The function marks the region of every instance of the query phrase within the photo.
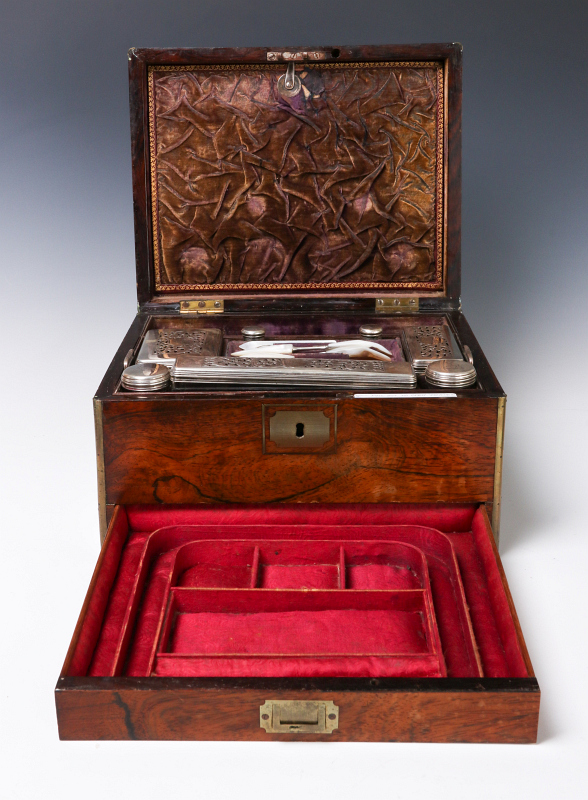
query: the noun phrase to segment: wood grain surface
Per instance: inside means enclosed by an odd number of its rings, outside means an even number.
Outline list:
[[[56,699],[61,739],[243,740],[322,741],[483,742],[504,743],[531,743],[536,741],[539,704],[539,691],[535,679],[429,679],[425,681],[394,679],[380,681],[325,679],[305,682],[291,678],[287,689],[277,680],[162,679],[61,679],[57,688]],[[265,700],[332,700],[339,708],[339,728],[330,735],[296,734],[269,734],[260,728],[259,709]],[[77,684],[77,691],[70,691],[72,681]],[[324,688],[312,688],[320,683]]]
[[[128,402],[102,401],[106,503],[121,503],[404,502],[486,502],[492,500],[494,471],[497,400],[483,397],[446,400],[380,399],[363,400],[350,398],[337,401],[337,446],[326,453],[263,454],[261,405],[269,403],[258,398],[193,399],[183,394],[162,399]],[[306,408],[326,401],[316,398],[311,401],[286,399],[272,401],[269,405]]]

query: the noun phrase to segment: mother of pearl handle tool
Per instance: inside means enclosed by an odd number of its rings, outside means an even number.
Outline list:
[[[369,349],[378,350],[387,356],[390,352],[382,345],[376,342],[369,342],[364,339],[360,340],[323,340],[319,341],[315,340],[288,340],[260,341],[244,342],[238,346],[242,350],[262,349],[291,347],[292,349],[282,351],[285,352],[324,351],[331,352],[347,352],[347,350],[339,350],[339,348],[349,348],[350,351]]]
[[[316,344],[309,347],[298,347],[290,343],[280,342],[268,343],[264,346],[249,348],[233,354],[239,356],[267,357],[272,355],[289,356],[293,353],[302,353],[308,351],[321,351],[325,353],[346,354],[353,358],[373,358],[377,360],[392,361],[389,351],[380,344],[363,340],[352,340],[348,341]]]
[[[297,348],[300,345],[310,345],[314,348],[323,349],[326,345],[337,344],[337,340],[319,340],[315,339],[309,340],[293,340],[284,339],[271,341],[266,340],[256,341],[247,341],[239,345],[239,348],[243,350],[247,350],[277,346],[281,346],[290,344]]]

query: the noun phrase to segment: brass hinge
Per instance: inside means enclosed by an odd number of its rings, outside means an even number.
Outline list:
[[[415,297],[404,297],[400,298],[380,298],[376,299],[375,308],[375,312],[388,314],[393,313],[400,313],[417,312],[419,309],[419,298]]]
[[[207,298],[180,302],[180,313],[187,314],[215,314],[224,312],[224,300],[220,299],[209,299]]]

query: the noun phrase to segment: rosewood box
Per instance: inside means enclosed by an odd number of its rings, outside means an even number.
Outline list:
[[[540,694],[498,554],[505,395],[460,309],[461,45],[429,45],[292,49],[130,50],[129,58],[138,313],[94,397],[102,549],[55,693],[59,730],[62,739],[198,739],[469,742],[534,742],[536,738]],[[199,332],[215,328],[221,357],[233,354],[250,326],[263,327],[266,339],[358,339],[362,326],[378,330],[378,342],[397,342],[399,357],[411,361],[407,341],[446,330],[455,354],[476,366],[476,384],[449,389],[433,386],[418,369],[415,386],[365,392],[345,386],[330,389],[172,384],[158,391],[129,391],[120,383],[123,369],[136,360],[149,330],[197,341]]]

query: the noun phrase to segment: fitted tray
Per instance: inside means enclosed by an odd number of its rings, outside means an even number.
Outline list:
[[[539,692],[498,557],[485,509],[474,505],[311,505],[279,507],[131,506],[116,509],[57,688],[58,718],[61,738],[230,739],[266,739],[288,733],[268,733],[259,724],[260,707],[270,699],[331,701],[340,709],[338,727],[328,734],[329,740],[532,741],[536,738]],[[318,734],[296,733],[300,737],[321,738]]]

